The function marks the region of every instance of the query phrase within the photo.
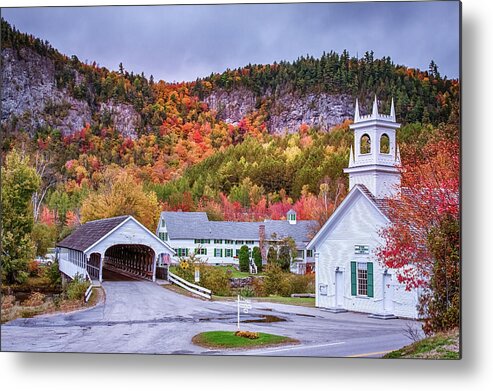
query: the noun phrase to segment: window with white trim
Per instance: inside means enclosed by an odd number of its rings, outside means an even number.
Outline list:
[[[357,265],[357,289],[358,295],[368,296],[368,276],[367,263],[365,262],[358,262]]]

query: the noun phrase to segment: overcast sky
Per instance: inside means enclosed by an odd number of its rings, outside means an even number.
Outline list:
[[[348,50],[350,54],[362,56],[365,51],[373,50],[376,57],[390,56],[395,63],[426,69],[432,59],[438,64],[440,73],[454,79],[459,76],[459,3],[453,1],[399,3],[395,2],[302,4],[155,6],[15,8],[1,8],[2,16],[20,30],[49,41],[55,48],[67,55],[76,54],[81,61],[95,62],[115,71],[121,61],[127,70],[168,81],[188,81],[230,68],[234,68],[251,63],[269,63],[282,60],[294,60],[299,56],[308,54],[318,57],[324,52]]]

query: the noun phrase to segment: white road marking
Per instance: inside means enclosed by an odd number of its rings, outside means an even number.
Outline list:
[[[294,350],[301,349],[312,348],[316,348],[332,346],[345,344],[346,342],[342,341],[340,342],[335,342],[326,344],[312,345],[299,345],[288,347],[283,348],[279,348],[267,349],[261,352],[249,352],[246,354],[251,354],[255,355],[272,353],[277,352]]]

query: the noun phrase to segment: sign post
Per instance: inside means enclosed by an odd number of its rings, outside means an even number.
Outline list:
[[[250,308],[252,308],[251,301],[247,299],[243,298],[239,295],[237,297],[237,329],[240,330],[240,309],[244,309],[243,310],[244,313],[248,313]]]
[[[194,280],[196,283],[200,282],[200,269],[199,267],[195,267]]]

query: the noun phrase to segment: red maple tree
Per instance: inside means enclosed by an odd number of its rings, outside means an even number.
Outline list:
[[[386,244],[377,250],[377,254],[384,267],[396,269],[398,281],[404,284],[407,290],[414,288],[428,288],[434,267],[434,258],[430,243],[430,235],[437,230],[445,219],[459,220],[459,178],[460,164],[458,135],[450,133],[450,127],[441,130],[434,139],[422,148],[415,147],[405,150],[402,168],[402,189],[400,197],[388,200],[390,224],[380,232]]]

